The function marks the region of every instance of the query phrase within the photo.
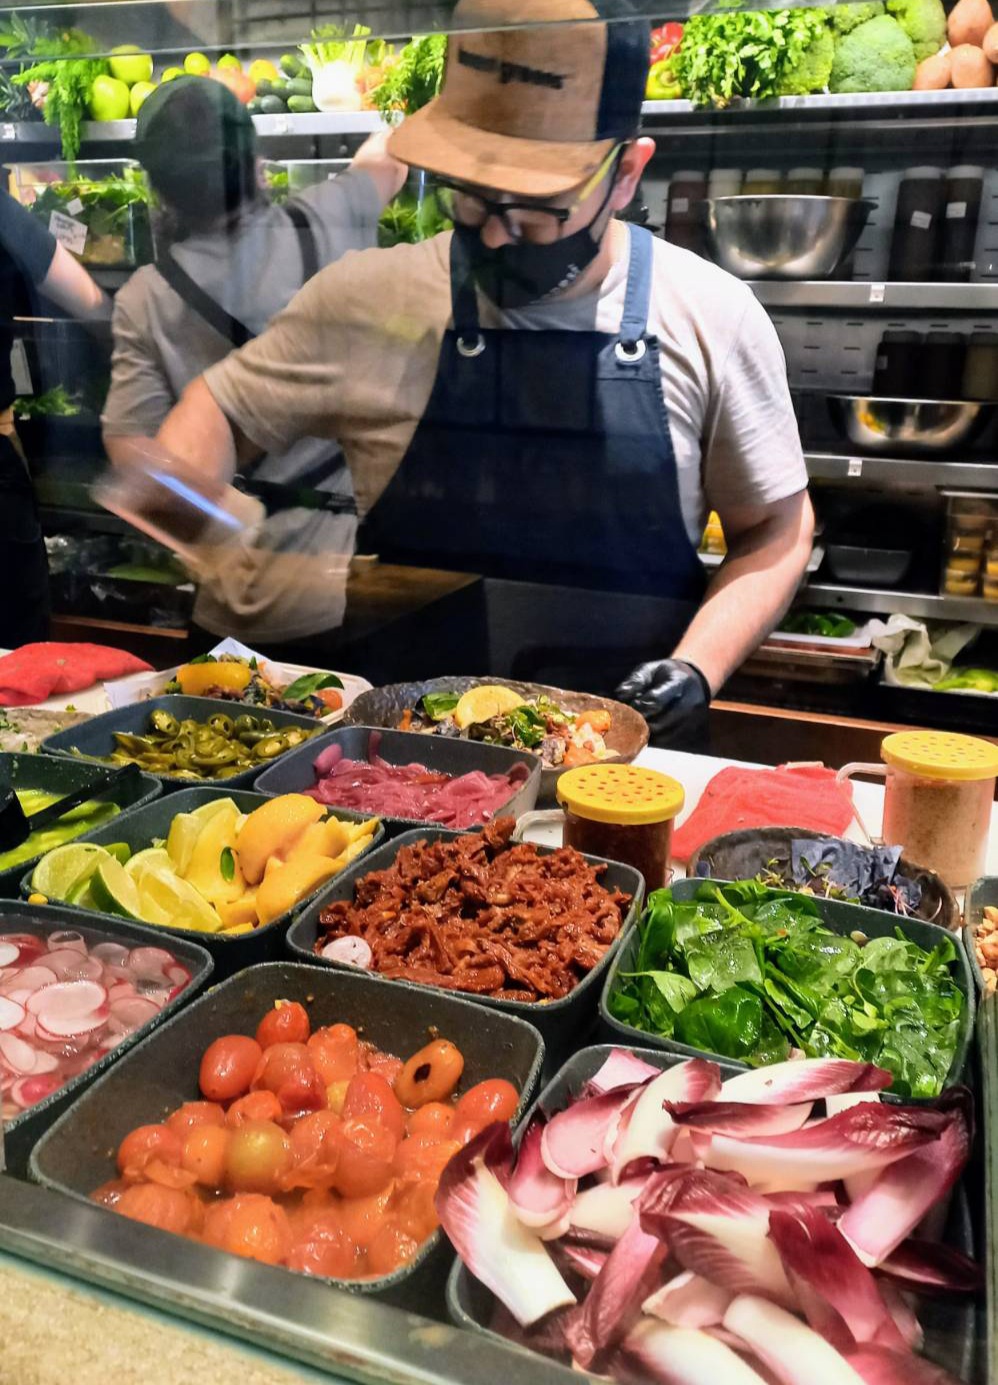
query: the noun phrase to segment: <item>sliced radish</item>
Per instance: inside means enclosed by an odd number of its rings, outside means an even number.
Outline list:
[[[147,997],[138,996],[120,998],[110,1005],[110,1014],[116,1029],[119,1025],[127,1032],[134,1030],[157,1016],[160,1012],[159,1007]]]
[[[0,988],[0,993],[8,995],[15,995],[19,998],[22,993],[28,995],[42,987],[56,982],[58,978],[55,972],[47,965],[29,965],[20,971]]]
[[[89,1017],[107,1003],[108,998],[106,989],[94,981],[81,979],[61,982],[43,988],[30,998],[27,1008],[39,1017],[40,1022],[52,1032],[51,1019],[65,1020]]]
[[[20,949],[17,945],[7,941],[0,941],[0,967],[7,967],[18,960],[20,955]]]
[[[74,950],[86,954],[88,950],[86,941],[81,933],[70,930],[53,932],[48,939],[48,947],[49,951],[64,949]]]
[[[106,968],[110,966],[118,966],[124,969],[128,964],[131,950],[122,944],[114,942],[103,942],[94,946],[90,951],[90,955]]]
[[[59,1090],[63,1083],[62,1078],[53,1074],[33,1075],[17,1080],[11,1087],[11,1100],[22,1109],[33,1106]]]
[[[167,969],[176,965],[176,959],[166,950],[153,947],[140,947],[132,950],[127,967],[136,979],[158,980],[167,974]]]
[[[0,996],[0,1031],[7,1031],[15,1029],[24,1022],[26,1014],[24,1006],[8,997]]]
[[[105,1027],[108,1021],[108,1011],[105,1007],[88,1015],[62,1015],[57,1013],[44,1017],[40,1016],[38,1023],[38,1037],[44,1040],[49,1041],[64,1039],[74,1041],[91,1036]]]
[[[0,1061],[8,1071],[17,1076],[29,1075],[35,1071],[37,1054],[35,1049],[28,1042],[9,1032],[0,1033]]]

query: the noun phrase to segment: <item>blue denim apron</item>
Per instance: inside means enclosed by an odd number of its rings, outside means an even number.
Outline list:
[[[537,584],[527,610],[554,607],[533,632],[523,629],[524,642],[547,646],[566,606],[565,588],[666,598],[668,616],[643,617],[631,633],[616,618],[628,603],[613,602],[615,631],[565,628],[564,648],[582,652],[607,643],[617,648],[621,673],[643,652],[665,656],[702,598],[706,580],[682,518],[676,463],[663,391],[657,338],[647,332],[654,243],[648,230],[629,225],[631,252],[621,327],[617,335],[585,330],[483,330],[479,324],[475,289],[457,237],[451,244],[452,327],[444,335],[435,382],[423,417],[396,474],[367,517],[362,536],[364,548],[389,561],[475,572],[504,583]]]

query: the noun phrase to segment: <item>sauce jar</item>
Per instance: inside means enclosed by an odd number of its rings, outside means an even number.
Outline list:
[[[556,792],[565,814],[564,844],[585,853],[629,864],[643,874],[648,892],[662,887],[668,882],[673,822],[686,799],[682,785],[662,773],[639,766],[615,764],[597,764],[577,767],[559,776]]]
[[[880,752],[887,767],[883,836],[885,843],[902,847],[908,858],[937,872],[951,888],[964,888],[984,873],[998,765],[998,746],[976,737],[947,732],[911,731],[892,734],[884,739]]]

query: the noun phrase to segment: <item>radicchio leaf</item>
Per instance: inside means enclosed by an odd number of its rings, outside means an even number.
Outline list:
[[[666,1102],[704,1102],[717,1095],[721,1086],[720,1071],[717,1064],[701,1059],[691,1059],[667,1069],[647,1084],[631,1107],[614,1147],[612,1164],[615,1181],[619,1181],[636,1161],[647,1159],[665,1163],[679,1129],[663,1108]]]
[[[840,1228],[865,1264],[878,1266],[904,1241],[929,1210],[944,1200],[960,1176],[968,1160],[973,1136],[972,1097],[966,1088],[952,1088],[942,1096],[932,1111],[921,1108],[923,1118],[933,1116],[943,1122],[938,1138],[908,1153],[904,1159],[885,1170],[871,1187],[851,1205],[840,1221]],[[881,1105],[876,1107],[857,1107],[854,1111],[880,1112],[907,1109]]]
[[[578,1099],[552,1117],[543,1130],[541,1152],[544,1163],[552,1174],[563,1179],[581,1178],[606,1167],[608,1160],[604,1152],[604,1139],[607,1128],[630,1098],[634,1087],[623,1087],[597,1096]]]
[[[889,1277],[903,1288],[915,1290],[929,1290],[960,1295],[979,1293],[983,1287],[982,1267],[961,1251],[940,1243],[909,1238],[900,1244],[878,1267],[878,1274]]]
[[[508,1170],[513,1155],[509,1129],[506,1123],[494,1123],[452,1157],[440,1178],[435,1203],[440,1222],[470,1272],[496,1295],[523,1326],[528,1326],[555,1310],[575,1303],[575,1297],[556,1268],[541,1240],[525,1228],[516,1216],[502,1183],[494,1170],[498,1167]]]
[[[646,1385],[649,1380],[665,1385],[733,1385],[766,1385],[766,1381],[734,1351],[715,1337],[699,1330],[675,1327],[644,1318],[624,1340],[622,1356],[624,1378],[638,1385]]]
[[[634,1216],[633,1202],[646,1186],[647,1178],[643,1176],[626,1180],[617,1185],[601,1183],[577,1193],[569,1212],[570,1227],[584,1232],[588,1231],[617,1240],[624,1233]]]
[[[644,1313],[677,1327],[704,1328],[720,1324],[733,1296],[730,1292],[689,1271],[683,1271],[646,1299],[643,1305]]]
[[[736,1102],[732,1100],[682,1103],[666,1102],[665,1109],[676,1124],[710,1134],[727,1134],[739,1136],[758,1136],[788,1133],[802,1128],[812,1111],[812,1103],[793,1105]]]
[[[556,1177],[544,1164],[541,1154],[541,1145],[546,1121],[538,1112],[531,1120],[520,1142],[515,1169],[508,1183],[508,1193],[515,1212],[524,1225],[541,1230],[551,1229],[554,1234],[560,1234],[568,1225],[568,1215],[577,1187],[576,1181]]]
[[[848,1362],[864,1385],[959,1385],[958,1380],[944,1369],[922,1357],[896,1351],[881,1346],[867,1345],[849,1353]]]
[[[642,1060],[627,1050],[614,1048],[598,1071],[591,1077],[586,1085],[586,1095],[596,1095],[624,1087],[632,1087],[636,1084],[642,1084],[655,1076],[661,1070]]]
[[[583,1366],[589,1367],[626,1335],[640,1314],[641,1305],[657,1281],[661,1267],[668,1255],[668,1246],[657,1237],[644,1232],[638,1220],[634,1220],[614,1248],[571,1322],[568,1337],[574,1358]]]
[[[840,1093],[884,1090],[893,1080],[891,1072],[871,1064],[831,1058],[793,1059],[740,1073],[724,1081],[721,1091],[722,1099],[750,1103],[776,1103],[791,1104],[820,1100]]]
[[[875,1342],[903,1349],[907,1345],[885,1304],[874,1276],[861,1262],[841,1232],[816,1208],[795,1210],[776,1210],[770,1214],[770,1234],[811,1326],[828,1338],[840,1351],[852,1346],[849,1336],[857,1343]],[[848,1329],[844,1339],[837,1325],[828,1321],[823,1305],[830,1306]],[[804,1285],[811,1293],[799,1292]]]
[[[825,1339],[795,1316],[765,1299],[744,1294],[735,1299],[725,1313],[724,1326],[747,1344],[782,1385],[862,1385],[861,1377]]]

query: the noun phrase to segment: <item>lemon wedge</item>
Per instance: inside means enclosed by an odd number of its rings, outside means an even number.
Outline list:
[[[494,717],[507,713],[524,704],[524,697],[501,685],[483,685],[469,690],[460,697],[453,714],[455,723],[462,730],[474,724],[478,724],[488,721]]]

